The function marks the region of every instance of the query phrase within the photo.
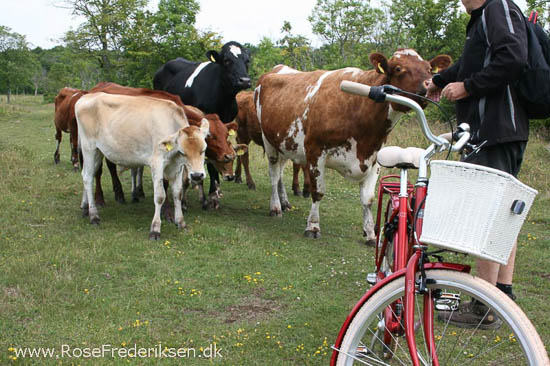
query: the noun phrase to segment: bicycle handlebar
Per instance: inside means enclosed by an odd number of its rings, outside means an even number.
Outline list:
[[[419,104],[409,98],[397,95],[393,95],[385,92],[388,88],[381,86],[372,87],[368,85],[345,80],[341,82],[340,87],[342,91],[352,94],[368,97],[378,102],[392,102],[406,106],[414,110],[418,116],[419,123],[426,138],[438,147],[443,147],[443,149],[451,149],[451,151],[460,151],[468,141],[470,137],[469,130],[469,126],[466,124],[458,139],[457,143],[451,145],[452,140],[443,135],[439,136],[435,136],[430,129],[423,111]]]

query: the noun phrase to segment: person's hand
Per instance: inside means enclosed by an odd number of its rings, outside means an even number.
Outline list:
[[[436,102],[439,102],[441,97],[442,89],[433,83],[432,79],[428,80],[427,91],[426,97]]]
[[[456,101],[468,97],[469,95],[464,86],[464,82],[452,82],[454,83],[450,83],[443,88],[442,92],[442,96],[449,100],[450,101]]]

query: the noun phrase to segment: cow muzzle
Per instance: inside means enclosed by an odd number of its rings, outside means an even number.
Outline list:
[[[190,174],[191,180],[194,182],[200,182],[205,178],[205,174],[201,172],[194,172]]]
[[[245,89],[250,87],[251,85],[251,79],[248,77],[240,77],[238,81],[238,87]]]

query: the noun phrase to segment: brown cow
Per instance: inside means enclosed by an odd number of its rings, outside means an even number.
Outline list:
[[[329,71],[300,72],[281,65],[261,77],[255,92],[256,109],[261,125],[268,162],[272,188],[270,215],[279,216],[290,206],[282,181],[282,168],[285,161],[290,159],[297,163],[306,164],[310,174],[312,190],[312,204],[304,235],[315,238],[320,237],[319,204],[325,192],[325,167],[335,169],[343,176],[359,183],[361,202],[363,206],[363,231],[369,245],[375,241],[373,216],[370,209],[374,196],[374,190],[379,171],[376,156],[398,119],[407,109],[403,106],[386,103],[376,103],[368,98],[350,95],[340,90],[341,80],[349,80],[370,85],[390,84],[412,93],[425,94],[427,81],[431,78],[431,69],[442,70],[451,64],[451,56],[439,55],[429,62],[424,60],[413,49],[398,49],[389,60],[382,54],[374,53],[369,56],[375,70],[366,71],[351,68]]]
[[[253,95],[253,91],[243,91],[236,95],[238,109],[238,113],[235,120],[238,124],[237,137],[237,142],[248,145],[252,141],[263,148],[264,146],[262,135],[261,127],[256,113],[256,109],[254,105]],[[244,168],[246,177],[246,182],[249,189],[256,189],[255,184],[249,170],[249,156],[248,151],[237,157],[237,166],[235,170],[235,183],[242,183],[241,174],[241,163]],[[293,163],[293,182],[292,187],[294,194],[298,196],[302,194],[299,187],[299,173],[301,169],[304,174],[304,179],[303,196],[308,198],[310,191],[310,183],[305,166]]]
[[[70,134],[71,156],[71,161],[76,172],[79,166],[78,151],[78,131],[74,108],[75,103],[84,95],[89,92],[67,87],[60,90],[54,101],[55,107],[55,113],[54,120],[56,131],[55,137],[57,141],[57,146],[54,155],[54,161],[57,165],[60,160],[60,155],[59,151],[62,138],[62,131]]]
[[[183,108],[186,116],[190,125],[199,126],[204,117],[209,121],[210,133],[206,139],[207,145],[206,156],[216,167],[223,175],[225,180],[229,180],[233,179],[233,170],[232,166],[236,153],[229,140],[229,131],[237,129],[237,123],[223,124],[216,114],[210,114],[206,115],[201,111],[195,107],[184,105],[179,96],[162,91],[152,90],[144,88],[135,88],[122,86],[111,82],[103,82],[96,85],[90,92],[102,92],[110,94],[115,94],[133,96],[148,96],[172,101],[177,105]],[[133,201],[137,201],[139,196],[143,196],[143,190],[141,182],[142,168],[137,175],[134,170],[132,175],[133,185],[132,193]],[[121,186],[118,177],[113,177],[113,187],[115,194],[118,192],[123,195]],[[205,209],[209,203],[201,188],[201,202]],[[219,202],[215,203],[217,196],[212,199],[214,206],[219,206]],[[239,145],[235,147],[238,151],[244,148]],[[111,175],[116,174],[116,170],[113,171],[110,166]],[[117,187],[115,187],[115,182],[118,182]],[[199,187],[202,188],[202,181]]]

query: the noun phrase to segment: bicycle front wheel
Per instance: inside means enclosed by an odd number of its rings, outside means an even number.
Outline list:
[[[526,316],[516,304],[503,293],[487,282],[465,273],[445,270],[426,270],[429,293],[433,298],[434,314],[434,337],[439,365],[550,365],[549,359],[543,344],[535,329]],[[351,323],[344,337],[338,354],[337,365],[408,365],[412,364],[407,343],[402,331],[388,330],[385,325],[390,311],[394,319],[401,319],[401,314],[396,314],[395,303],[403,303],[405,277],[400,277],[385,285],[363,305]],[[415,298],[415,331],[418,355],[422,365],[434,365],[427,347],[429,343],[424,336],[423,313],[425,304],[424,297],[418,294]],[[473,299],[484,304],[487,310],[477,324],[470,324],[466,327],[453,321],[453,314],[458,314],[459,304]],[[496,317],[495,321],[488,323],[488,316]],[[387,338],[388,334],[392,335],[389,343]]]

